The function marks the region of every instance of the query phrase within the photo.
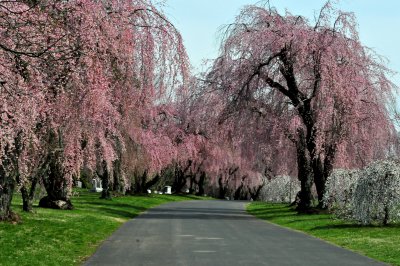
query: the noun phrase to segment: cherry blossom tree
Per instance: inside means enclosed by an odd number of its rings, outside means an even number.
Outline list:
[[[41,206],[54,207],[55,203],[62,201],[62,208],[72,208],[69,200],[73,177],[78,175],[83,165],[99,172],[105,183],[112,182],[114,162],[122,157],[120,153],[125,150],[125,140],[131,140],[145,147],[148,154],[157,154],[149,144],[160,136],[147,130],[145,121],[153,119],[158,105],[175,99],[184,86],[188,73],[188,62],[179,33],[160,11],[149,1],[133,1],[111,1],[107,2],[89,1],[54,2],[42,1],[28,2],[12,1],[0,2],[1,19],[0,23],[2,38],[0,43],[1,69],[1,96],[0,145],[0,190],[0,217],[5,218],[11,213],[9,208],[16,182],[23,188],[31,181],[41,177],[48,194],[41,202]],[[152,169],[158,169],[165,161],[151,160],[148,166]]]
[[[1,70],[0,78],[1,82],[0,95],[2,104],[0,108],[1,117],[0,122],[0,168],[2,169],[0,177],[1,218],[6,218],[11,213],[9,208],[16,180],[24,188],[28,176],[35,176],[39,169],[38,165],[44,150],[41,140],[45,138],[45,126],[39,121],[45,121],[47,114],[51,112],[50,97],[58,92],[58,85],[62,84],[65,77],[65,72],[75,48],[73,45],[64,45],[73,39],[66,29],[64,22],[68,20],[68,12],[60,12],[61,4],[49,5],[39,2],[1,1],[0,6],[0,25],[2,37],[0,44]],[[49,72],[50,68],[61,70],[56,74]],[[36,12],[41,8],[43,12]],[[22,189],[24,196],[26,191]]]
[[[208,190],[207,194],[213,195],[220,198],[230,197],[239,198],[250,198],[250,192],[256,194],[257,189],[262,182],[262,175],[266,167],[266,159],[267,153],[265,148],[270,146],[260,145],[259,136],[266,131],[261,130],[254,132],[252,128],[247,125],[238,123],[234,118],[234,115],[230,115],[229,119],[225,117],[224,110],[224,95],[216,91],[208,91],[207,83],[200,81],[193,85],[197,88],[191,90],[192,94],[186,102],[186,109],[182,112],[184,119],[184,131],[188,136],[192,136],[193,151],[190,160],[191,164],[190,169],[190,187],[193,191],[193,185],[197,186],[199,195]],[[248,115],[253,115],[253,112],[248,112]],[[207,183],[207,188],[203,187]]]
[[[361,164],[363,159],[367,161],[388,155],[390,147],[390,142],[394,129],[390,121],[386,105],[387,101],[391,98],[394,86],[388,78],[390,73],[379,56],[361,44],[358,37],[354,15],[337,10],[327,1],[313,26],[305,17],[292,15],[288,12],[282,16],[274,8],[259,6],[246,6],[233,24],[227,26],[221,48],[221,55],[215,62],[208,76],[211,89],[224,91],[227,96],[227,112],[232,113],[239,110],[250,109],[275,118],[275,124],[292,143],[292,147],[296,150],[298,177],[301,182],[301,188],[299,210],[308,210],[311,206],[311,187],[314,182],[321,202],[324,193],[326,180],[335,165],[347,164],[351,161],[352,166]]]

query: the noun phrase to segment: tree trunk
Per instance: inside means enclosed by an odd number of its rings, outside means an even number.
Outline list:
[[[190,181],[189,188],[189,194],[193,194],[195,191],[194,186],[196,182],[195,180],[196,176],[196,174],[192,174],[191,176],[190,174],[189,181]]]
[[[32,200],[29,196],[28,190],[24,186],[21,188],[21,192],[23,201],[23,211],[30,212],[33,210],[33,198]]]
[[[318,198],[318,207],[322,207],[322,202],[325,191],[325,188],[326,178],[324,175],[324,169],[323,165],[319,156],[313,159],[312,165],[314,177],[314,182],[316,187]]]
[[[147,170],[142,173],[144,174],[135,173],[134,179],[134,183],[131,186],[130,193],[132,194],[136,194],[147,193],[146,189],[147,171]]]
[[[261,190],[264,186],[264,184],[257,186],[257,188],[249,189],[249,193],[252,200],[254,200],[254,201],[259,199],[259,197]]]
[[[201,172],[198,184],[198,188],[199,190],[196,195],[201,196],[203,196],[205,191],[204,189],[204,185],[206,176],[205,172]]]
[[[111,194],[110,190],[111,188],[109,172],[107,168],[107,164],[106,161],[103,160],[102,165],[102,173],[99,175],[102,183],[102,192],[100,198],[101,199],[111,199]]]
[[[21,189],[21,191],[23,202],[23,211],[28,212],[32,212],[33,208],[33,200],[30,199],[28,191],[26,187],[24,185]]]
[[[219,177],[218,181],[219,187],[219,193],[218,198],[221,199],[225,199],[226,193],[227,193],[227,189],[225,185],[224,183],[223,185],[222,178],[223,177]]]
[[[180,193],[185,185],[186,185],[186,180],[185,171],[184,171],[177,167],[175,171],[175,176],[174,181],[172,187],[173,190],[177,192],[175,193]]]
[[[323,208],[323,198],[325,194],[326,188],[326,183],[327,179],[332,172],[333,168],[333,164],[336,153],[336,144],[333,144],[328,147],[326,152],[325,154],[325,158],[322,165],[322,161],[319,156],[315,159],[315,163],[313,163],[314,179],[318,196],[318,200],[319,202],[318,206],[319,208]]]
[[[14,214],[11,210],[11,204],[16,184],[16,182],[20,180],[18,158],[21,154],[22,146],[20,140],[20,133],[15,139],[15,145],[14,150],[10,150],[8,145],[6,145],[5,150],[5,156],[0,158],[1,161],[0,166],[0,221],[17,221],[20,219],[18,215]]]
[[[118,193],[125,194],[125,181],[123,176],[122,163],[123,151],[121,141],[120,139],[115,137],[114,139],[116,146],[115,145],[115,150],[117,154],[117,159],[112,162],[113,166],[113,170],[112,174],[113,174],[112,186],[112,190]]]
[[[241,199],[243,187],[244,186],[243,183],[235,190],[234,197],[233,195],[234,200],[241,200],[242,198]]]
[[[143,188],[145,183],[145,179],[147,179],[147,171],[144,171],[143,174],[137,173],[135,173],[135,178],[134,176],[135,184],[134,182],[133,187],[132,191],[134,193],[132,194],[143,193]]]
[[[34,177],[30,179],[30,186],[29,191],[25,184],[21,187],[21,191],[23,203],[23,211],[30,212],[32,212],[33,208],[33,201],[36,188],[38,181],[38,177],[36,174]]]
[[[161,178],[159,174],[158,174],[153,178],[151,179],[147,182],[145,184],[143,193],[147,193],[148,188],[149,189],[157,183]]]
[[[4,168],[0,165],[0,221],[4,221],[11,220],[12,218],[11,203],[15,186],[15,181],[13,177],[7,174]]]
[[[296,209],[300,212],[306,212],[311,209],[312,205],[312,196],[311,189],[313,181],[312,168],[311,170],[309,157],[307,154],[306,143],[304,133],[302,129],[298,130],[299,135],[299,139],[297,142],[297,152],[298,174],[298,178],[301,183],[301,190],[299,194],[300,201]]]
[[[47,193],[47,195],[39,201],[39,207],[48,208],[70,210],[74,208],[70,200],[70,186],[65,178],[63,164],[62,166],[63,156],[63,150],[61,138],[61,132],[50,132],[48,136],[48,153],[41,168],[41,172],[43,175],[43,183]]]
[[[62,164],[62,152],[59,148],[58,150],[51,151],[46,160],[44,168],[45,169],[43,179],[43,183],[47,193],[47,195],[39,201],[39,207],[48,208],[70,210],[74,208],[70,200],[70,188],[64,175],[64,170]]]
[[[124,194],[125,194],[125,186],[123,176],[122,177],[121,161],[122,160],[118,159],[113,162],[113,183],[112,190],[119,193]]]

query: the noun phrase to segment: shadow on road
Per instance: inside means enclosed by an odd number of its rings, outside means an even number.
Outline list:
[[[248,220],[255,218],[242,210],[238,210],[217,208],[212,209],[204,208],[164,208],[166,209],[159,208],[155,208],[148,212],[137,217],[136,219],[196,219],[225,220]]]

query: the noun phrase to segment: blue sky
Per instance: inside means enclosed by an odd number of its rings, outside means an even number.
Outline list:
[[[219,35],[217,30],[222,26],[231,23],[244,5],[253,4],[258,0],[166,0],[165,13],[182,34],[187,51],[192,64],[197,69],[201,69],[202,60],[215,58],[218,54],[219,43],[218,40]],[[385,56],[389,61],[389,67],[397,72],[400,72],[400,0],[340,0],[337,5],[341,10],[346,11],[354,12],[357,18],[361,40],[365,46],[372,48],[381,55]],[[322,7],[325,2],[324,0],[271,0],[270,3],[283,13],[285,9],[289,10],[292,14],[305,16],[312,19],[315,13]],[[398,73],[394,79],[397,84],[400,84],[400,76]]]

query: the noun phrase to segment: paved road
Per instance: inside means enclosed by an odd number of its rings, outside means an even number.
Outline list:
[[[187,201],[166,204],[150,210],[125,224],[103,244],[85,265],[94,265],[175,266],[179,265],[190,266],[205,265],[209,266],[240,265],[252,266],[259,265],[339,265],[343,266],[352,265],[384,265],[375,261],[300,233],[285,229],[252,217],[245,212],[245,203],[234,201]]]

